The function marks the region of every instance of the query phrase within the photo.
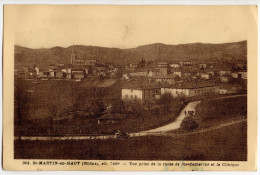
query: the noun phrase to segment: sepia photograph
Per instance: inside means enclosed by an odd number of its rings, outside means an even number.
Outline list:
[[[12,153],[10,157],[26,169],[30,166],[48,166],[63,165],[64,171],[69,165],[93,166],[98,170],[102,166],[113,166],[115,171],[117,166],[127,166],[134,170],[138,167],[153,166],[153,162],[162,162],[158,170],[197,170],[202,171],[212,166],[219,166],[223,169],[235,168],[247,170],[246,166],[242,166],[237,162],[251,162],[251,170],[255,169],[255,162],[257,121],[255,97],[257,76],[257,43],[253,37],[257,38],[257,6],[127,6],[61,5],[5,5],[4,10],[4,72],[7,71],[3,80],[10,83],[3,89],[13,96],[7,100],[9,113],[4,113],[4,133],[8,133],[8,143],[11,147],[5,145],[7,139],[4,135],[4,154]],[[11,167],[4,159],[4,166]],[[208,162],[222,162],[214,164]],[[12,35],[8,40],[6,36]]]

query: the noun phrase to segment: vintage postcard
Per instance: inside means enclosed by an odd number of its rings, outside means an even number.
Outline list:
[[[257,143],[257,69],[258,7],[253,5],[247,6],[187,6],[89,5],[4,5],[3,78],[3,169],[8,170],[68,170],[159,171],[256,171]]]

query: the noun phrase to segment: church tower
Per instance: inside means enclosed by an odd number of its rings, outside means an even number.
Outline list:
[[[71,54],[71,64],[74,64],[76,61],[76,56],[77,58],[74,45],[73,43],[73,46]]]

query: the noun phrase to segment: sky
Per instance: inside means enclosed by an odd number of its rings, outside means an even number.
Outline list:
[[[246,40],[249,32],[248,27],[252,25],[255,21],[252,11],[253,6],[158,6],[100,6],[80,5],[68,6],[28,5],[12,6],[4,7],[5,17],[8,16],[8,22],[12,24],[15,35],[14,40],[14,44],[32,48],[48,48],[57,46],[66,47],[73,45],[88,45],[108,47],[127,48],[132,48],[142,45],[155,43],[174,44],[197,43],[195,42],[210,43],[222,43]]]

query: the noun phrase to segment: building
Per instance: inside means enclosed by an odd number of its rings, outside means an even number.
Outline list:
[[[173,74],[170,74],[166,75],[159,75],[151,77],[155,80],[155,82],[162,84],[175,84],[173,83],[183,80],[177,75]]]
[[[189,97],[199,95],[214,93],[216,93],[218,86],[218,85],[211,83],[213,84],[205,83],[188,83],[184,84],[176,84],[172,86],[166,87],[162,87],[161,89],[161,93],[162,95],[166,93],[170,93],[173,97],[181,96],[185,96]]]
[[[172,68],[171,71],[172,74],[177,75],[180,77],[182,77],[182,70],[179,68]]]
[[[122,99],[124,100],[128,100],[137,99],[142,100],[149,99],[147,100],[155,99],[159,98],[161,94],[161,89],[159,86],[151,84],[143,85],[145,84],[138,84],[138,82],[132,81],[124,85],[122,89]]]
[[[148,71],[138,71],[134,72],[131,72],[127,73],[131,76],[129,77],[136,77],[143,76],[147,76],[148,75]]]
[[[78,79],[79,80],[85,78],[84,72],[73,72],[72,75],[73,80],[74,79]]]
[[[192,62],[190,61],[180,61],[180,65],[183,66],[191,66],[192,64]]]
[[[238,73],[237,72],[233,72],[231,75],[233,79],[234,78],[237,79],[238,77]]]
[[[225,83],[229,82],[229,78],[226,76],[222,76],[221,78],[220,76],[220,81],[224,83]]]
[[[210,74],[206,73],[202,73],[200,76],[201,78],[206,79],[210,79]]]
[[[135,70],[138,66],[138,64],[136,63],[133,63],[129,64],[130,65],[126,68],[129,70]]]
[[[176,63],[172,63],[168,65],[172,68],[180,68],[180,64]]]
[[[71,55],[71,64],[74,65],[81,65],[81,66],[85,65],[90,66],[94,66],[96,64],[96,60],[94,59],[79,59],[78,55],[76,54],[74,45],[73,44]]]
[[[204,69],[207,68],[207,64],[205,63],[200,63],[199,66],[200,69]]]
[[[234,86],[231,86],[227,84],[221,84],[217,89],[217,93],[222,94],[234,94],[238,92],[238,88]]]
[[[152,77],[157,76],[161,74],[159,69],[151,69],[153,70],[148,70],[147,76]]]
[[[220,77],[221,76],[225,74],[231,74],[231,69],[229,68],[222,68],[219,72]]]
[[[64,72],[60,71],[56,73],[56,77],[59,78],[64,78],[66,74]]]
[[[157,65],[158,68],[164,67],[168,67],[168,63],[166,62],[161,62],[157,63]]]
[[[240,75],[242,79],[247,79],[247,72],[245,71],[239,71],[238,74],[240,78]]]

